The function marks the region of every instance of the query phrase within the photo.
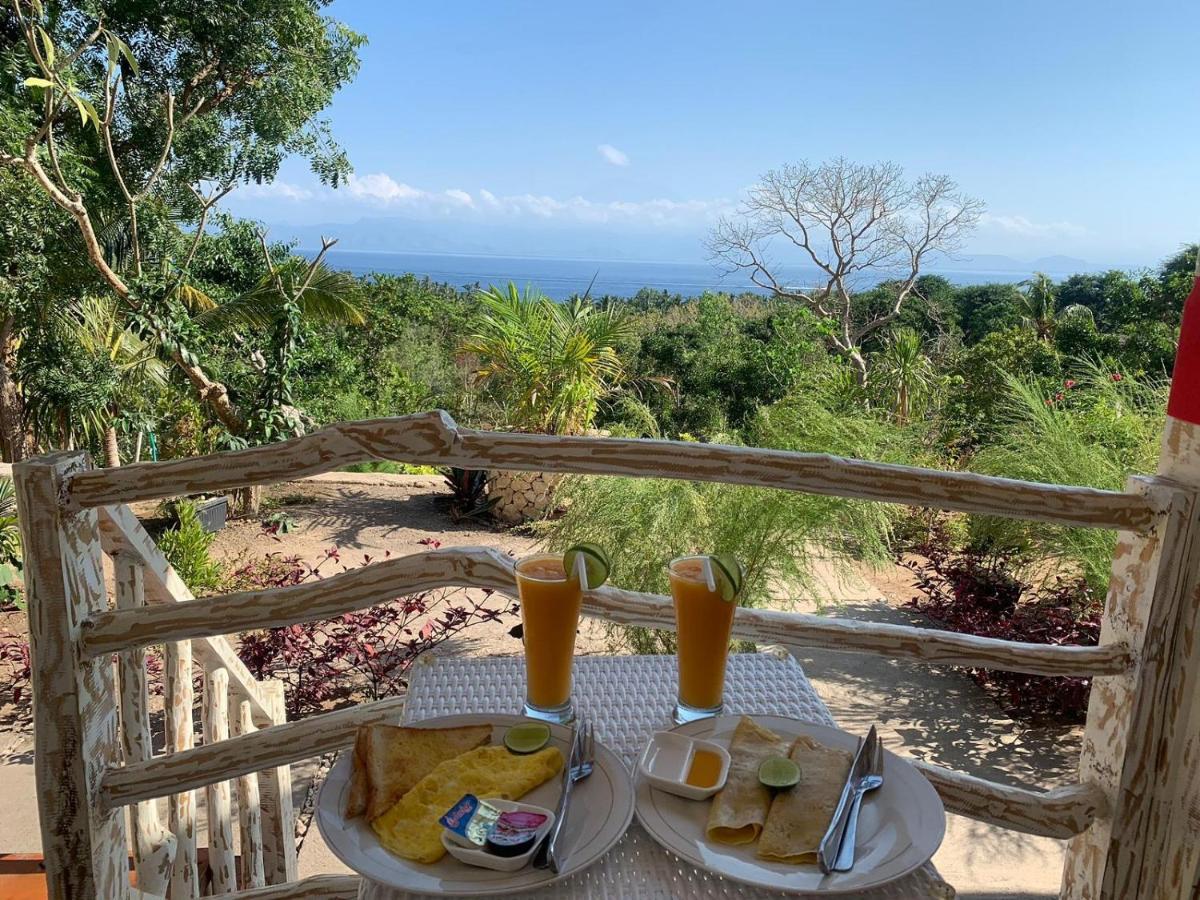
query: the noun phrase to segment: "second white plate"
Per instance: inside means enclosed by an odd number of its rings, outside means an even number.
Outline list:
[[[652,787],[639,777],[636,790],[636,813],[641,824],[660,845],[695,866],[747,884],[795,893],[852,893],[886,884],[915,870],[930,859],[944,838],[945,814],[941,799],[925,778],[905,760],[886,752],[884,785],[870,794],[863,804],[858,825],[858,854],[853,871],[824,875],[816,865],[796,865],[757,859],[755,845],[729,845],[709,841],[705,832],[711,801],[690,801]],[[837,729],[778,716],[752,716],[755,722],[790,740],[805,734],[828,746],[854,751],[858,738]],[[725,716],[691,722],[672,730],[728,746],[740,716]]]

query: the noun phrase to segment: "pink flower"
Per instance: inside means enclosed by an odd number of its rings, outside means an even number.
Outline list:
[[[1113,382],[1120,382],[1124,377],[1119,373],[1112,373],[1111,378]]]
[[[1064,383],[1065,388],[1069,390],[1076,386],[1076,381],[1072,379],[1067,379]]]

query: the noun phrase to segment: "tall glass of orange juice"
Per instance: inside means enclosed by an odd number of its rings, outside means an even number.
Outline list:
[[[723,598],[720,589],[710,590],[704,568],[706,559],[703,555],[675,558],[669,565],[669,577],[676,617],[679,688],[674,720],[679,724],[721,714],[723,707],[723,687],[734,612],[737,603]]]
[[[582,590],[578,576],[565,571],[562,556],[542,554],[521,559],[515,567],[523,626],[527,684],[524,712],[527,716],[558,723],[569,723],[574,717],[571,695],[571,677],[576,635],[581,613]]]

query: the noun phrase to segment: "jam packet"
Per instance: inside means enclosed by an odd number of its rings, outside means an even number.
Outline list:
[[[503,812],[487,834],[485,849],[496,856],[509,857],[521,855],[531,848],[537,836],[538,831],[547,820],[547,815],[519,810]]]
[[[479,800],[474,794],[466,794],[438,820],[452,835],[457,842],[465,846],[479,848],[484,847],[490,831],[501,815],[501,811],[485,801]]]

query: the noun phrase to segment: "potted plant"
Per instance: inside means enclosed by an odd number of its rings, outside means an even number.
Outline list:
[[[493,286],[476,294],[479,310],[474,330],[460,350],[478,359],[473,381],[491,390],[505,412],[502,426],[516,431],[560,435],[585,434],[593,424],[600,404],[622,389],[630,380],[615,347],[627,336],[629,327],[618,306],[598,307],[581,298],[565,303],[555,302],[530,287],[523,294],[511,281],[505,290]],[[494,517],[512,525],[544,516],[553,509],[553,493],[561,477],[552,473],[495,471],[489,474],[488,489]]]

